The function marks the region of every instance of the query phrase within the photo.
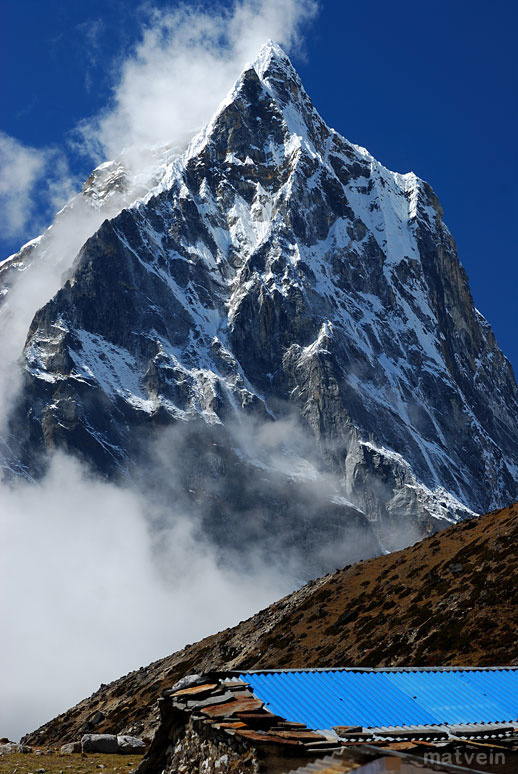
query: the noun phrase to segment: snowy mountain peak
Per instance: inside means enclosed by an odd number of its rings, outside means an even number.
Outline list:
[[[301,513],[308,534],[318,531],[333,543],[347,525],[360,523],[372,546],[395,548],[453,520],[506,503],[518,496],[518,392],[511,368],[499,350],[490,329],[475,310],[466,277],[434,191],[414,174],[392,173],[367,152],[328,128],[313,106],[287,56],[276,44],[267,43],[252,66],[247,66],[214,115],[181,157],[171,153],[156,160],[159,184],[100,226],[82,247],[60,290],[33,316],[24,352],[24,387],[11,427],[19,459],[32,473],[43,449],[64,447],[84,456],[106,476],[145,468],[141,439],[166,426],[196,427],[197,441],[186,443],[185,454],[194,466],[183,471],[184,491],[171,493],[171,501],[196,491],[218,524],[213,504],[223,502],[229,533],[247,536],[257,515],[242,517],[252,501],[271,528],[282,511],[287,542],[294,537]],[[234,433],[234,426],[251,420],[267,426],[288,414],[298,417],[300,434],[289,438],[281,454]],[[101,186],[122,186],[121,169],[108,165],[98,170],[86,190],[99,199]],[[324,483],[309,494],[304,487],[316,479]],[[194,481],[205,464],[203,488]],[[192,449],[201,447],[200,460],[192,460]],[[117,191],[107,203],[128,195]],[[243,503],[242,480],[250,499]],[[230,478],[238,470],[239,486]]]
[[[260,79],[277,99],[286,104],[291,101],[299,105],[307,100],[307,95],[297,72],[288,56],[281,47],[272,41],[268,41],[261,49],[252,66]]]
[[[270,41],[262,47],[256,60],[246,66],[208,123],[192,140],[186,154],[186,159],[194,158],[210,142],[218,142],[221,131],[227,131],[233,120],[234,124],[228,136],[233,145],[239,140],[239,146],[236,150],[253,160],[258,151],[268,151],[262,140],[271,138],[276,145],[283,144],[288,135],[293,135],[313,144],[318,141],[317,136],[328,131],[313,107],[290,60],[278,45]],[[162,188],[170,183],[170,178],[166,176]],[[262,121],[268,121],[268,127],[261,126]]]
[[[279,66],[284,67],[285,71],[295,71],[288,56],[279,44],[269,38],[261,47],[257,56],[252,65],[260,77],[263,77],[265,72],[268,70],[273,61]]]

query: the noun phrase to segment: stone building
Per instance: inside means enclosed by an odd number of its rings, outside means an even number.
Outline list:
[[[337,771],[380,772],[384,771],[419,772],[483,771],[505,773],[518,771],[518,669],[411,669],[282,670],[250,673],[218,673],[188,676],[163,693],[160,703],[161,722],[149,750],[139,767],[138,774],[279,774],[298,769],[313,771],[310,764],[333,760]]]

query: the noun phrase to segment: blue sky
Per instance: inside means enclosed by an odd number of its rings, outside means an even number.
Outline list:
[[[303,26],[304,57],[295,46],[291,56],[313,101],[326,121],[350,140],[364,146],[389,168],[401,172],[412,171],[432,184],[443,205],[445,219],[457,242],[460,258],[468,273],[475,303],[491,323],[502,348],[518,372],[517,311],[516,297],[518,268],[516,237],[518,174],[515,34],[518,21],[517,5],[512,1],[444,0],[348,2],[344,0],[322,0],[317,17]],[[9,255],[25,240],[36,235],[59,200],[60,181],[79,182],[86,177],[95,162],[81,152],[75,127],[110,103],[122,69],[149,19],[150,6],[133,0],[3,0],[2,69],[4,73],[0,130],[36,153],[22,157],[26,171],[40,163],[39,150],[55,172],[54,186],[38,184],[31,191],[32,210],[18,230],[1,232],[0,257]],[[230,2],[199,4],[215,14]],[[154,7],[169,11],[179,5],[174,2],[153,2]]]

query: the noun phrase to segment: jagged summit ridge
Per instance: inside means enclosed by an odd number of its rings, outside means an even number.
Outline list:
[[[337,475],[341,486],[320,504],[338,532],[351,518],[350,502],[363,517],[365,528],[390,549],[454,519],[515,499],[518,464],[518,400],[515,379],[488,326],[474,308],[467,280],[433,189],[414,175],[392,173],[365,151],[329,129],[314,108],[287,56],[276,45],[266,44],[253,66],[248,65],[207,126],[194,138],[184,154],[166,162],[158,185],[103,225],[82,247],[64,285],[33,319],[25,348],[25,384],[12,432],[19,440],[19,457],[30,471],[36,464],[35,449],[64,447],[82,455],[106,474],[132,470],[139,455],[134,436],[159,425],[198,421],[217,429],[232,450],[237,447],[227,435],[231,423],[248,416],[267,423],[282,417],[289,407],[311,436],[319,456],[319,472]],[[246,449],[238,451],[248,470],[258,470],[258,459]],[[265,510],[276,507],[266,497]],[[321,527],[310,520],[315,535]]]

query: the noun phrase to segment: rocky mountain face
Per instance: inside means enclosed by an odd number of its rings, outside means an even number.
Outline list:
[[[128,477],[197,512],[205,529],[223,545],[252,541],[289,547],[322,546],[312,567],[334,567],[353,545],[356,557],[396,549],[453,521],[511,502],[518,496],[518,392],[511,366],[502,354],[486,321],[476,309],[433,189],[414,175],[389,172],[366,151],[331,130],[318,115],[285,53],[270,43],[243,73],[207,127],[195,137],[183,155],[165,154],[150,192],[108,219],[85,241],[56,294],[38,310],[31,323],[22,357],[23,384],[10,419],[8,446],[18,467],[33,476],[43,471],[45,452],[60,448],[81,456],[105,476]],[[125,191],[124,172],[105,164],[86,186],[96,201]],[[275,427],[295,428],[275,440]]]
[[[233,628],[216,634],[100,688],[96,693],[21,740],[30,745],[56,745],[79,738],[83,732],[136,733],[151,739],[159,723],[158,699],[162,691],[187,674],[233,669],[246,670],[283,668],[453,666],[518,666],[518,648],[515,635],[518,619],[518,503],[511,507],[457,524],[405,550],[352,565],[312,582]]]

